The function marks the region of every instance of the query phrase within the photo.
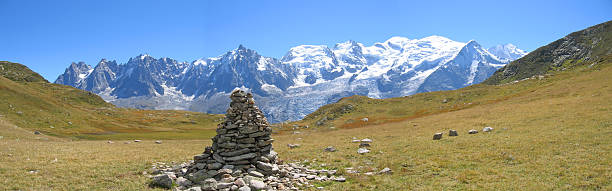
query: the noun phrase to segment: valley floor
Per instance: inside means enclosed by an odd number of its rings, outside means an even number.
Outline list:
[[[612,67],[604,67],[600,70],[557,81],[528,93],[499,102],[479,105],[456,111],[442,113],[396,122],[349,129],[319,130],[302,130],[300,134],[285,133],[274,135],[274,146],[281,159],[288,161],[300,161],[330,169],[337,169],[348,178],[346,183],[324,183],[325,190],[612,190],[612,98]],[[144,190],[149,179],[141,173],[148,170],[153,162],[183,162],[202,152],[204,147],[211,144],[211,140],[164,140],[162,144],[156,144],[151,140],[128,144],[118,140],[111,144],[104,141],[72,141],[37,135],[5,122],[0,118],[0,181],[0,190],[74,190],[83,189],[106,190]],[[373,139],[371,152],[363,155],[357,154],[358,143],[351,143],[352,137]],[[393,169],[393,175],[364,175],[365,172],[376,172],[386,167]],[[486,125],[496,129],[491,133],[466,134],[469,129],[482,130]],[[445,132],[443,139],[435,141],[431,138],[435,132]],[[459,137],[447,137],[449,128],[459,131]],[[338,152],[323,152],[326,146],[335,146]],[[343,169],[351,167],[361,173],[351,175]],[[294,150],[287,147],[288,143],[302,145]]]

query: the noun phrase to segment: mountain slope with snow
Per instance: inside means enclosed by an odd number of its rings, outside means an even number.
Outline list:
[[[272,122],[301,119],[321,106],[338,101],[340,98],[353,95],[361,95],[377,98],[405,96],[420,92],[455,89],[479,83],[521,53],[518,48],[506,45],[494,54],[473,41],[467,43],[457,42],[441,36],[432,36],[420,39],[410,39],[402,37],[393,37],[383,42],[367,46],[354,41],[348,41],[336,44],[332,49],[324,45],[301,45],[292,48],[280,59],[261,56],[255,51],[242,46],[217,57],[200,59],[192,62],[181,62],[168,58],[157,59],[147,55],[140,55],[130,59],[127,63],[121,64],[103,59],[94,69],[83,63],[72,63],[65,73],[59,76],[55,83],[65,84],[97,93],[106,100],[118,106],[146,109],[174,109],[216,113],[224,113],[228,103],[227,96],[233,89],[240,88],[250,90],[258,100],[257,104]]]

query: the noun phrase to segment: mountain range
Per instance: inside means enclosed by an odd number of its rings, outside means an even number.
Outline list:
[[[342,97],[360,95],[376,98],[400,97],[422,92],[456,89],[482,82],[506,64],[527,54],[512,44],[500,45],[486,49],[473,40],[466,43],[458,42],[439,36],[432,36],[420,39],[410,39],[402,37],[393,37],[383,42],[367,46],[354,41],[339,43],[331,48],[324,45],[304,45],[293,47],[280,59],[262,56],[255,51],[242,46],[217,57],[201,59],[190,62],[180,62],[170,58],[157,58],[144,54],[129,59],[127,63],[123,64],[103,59],[94,67],[81,62],[71,64],[57,79],[55,83],[68,85],[98,94],[105,100],[118,106],[145,109],[162,109],[185,110],[213,113],[223,113],[229,102],[227,95],[236,88],[246,89],[252,92],[258,101],[259,106],[271,122],[301,119],[321,106],[338,101]]]

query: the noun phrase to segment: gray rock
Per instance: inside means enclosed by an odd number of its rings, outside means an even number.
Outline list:
[[[194,161],[199,161],[206,160],[211,156],[208,154],[198,154],[200,155],[195,155],[194,157]]]
[[[377,173],[379,174],[392,174],[392,170],[389,168],[386,168],[382,169],[382,170]]]
[[[167,174],[161,174],[153,177],[153,179],[150,185],[152,186],[150,187],[158,187],[165,188],[169,189],[172,188],[173,181],[171,177]]]
[[[252,176],[260,178],[264,177],[265,176],[261,173],[257,171],[253,170],[254,171],[250,171],[248,174]]]
[[[234,165],[225,165],[221,168],[224,169],[229,169],[233,170],[235,167]]]
[[[257,163],[257,168],[263,170],[265,172],[270,172],[272,171],[274,166],[273,165],[269,163],[266,163],[259,161]]]
[[[203,163],[198,163],[193,166],[199,170],[203,170],[202,169],[206,168],[207,165]]]
[[[233,170],[232,172],[232,169],[220,169],[217,171],[217,175],[230,174],[232,174]]]
[[[228,183],[220,182],[222,183],[217,183],[217,189],[222,189],[229,188],[235,184],[233,183]]]
[[[247,184],[245,182],[242,178],[239,178],[235,180],[234,183],[236,185],[239,187],[241,187]]]
[[[458,134],[456,130],[449,130],[449,136],[458,136]]]
[[[247,186],[243,186],[239,188],[238,191],[251,191],[251,188]]]
[[[266,185],[267,186],[263,181],[255,180],[250,180],[250,184],[249,182],[250,187],[254,190],[262,190],[266,189]]]
[[[242,149],[229,152],[225,152],[219,154],[222,156],[227,157],[232,157],[237,156],[251,152],[250,151],[250,149],[246,148]]]
[[[132,142],[141,142],[141,140],[135,140]]]
[[[34,131],[35,136],[36,135],[40,135],[41,133],[38,131]]]
[[[346,180],[346,178],[342,177],[338,177],[334,178],[334,181],[341,182],[345,182]]]
[[[190,176],[186,177],[193,182],[197,183],[202,181],[208,178],[211,178],[215,176],[217,172],[218,171],[213,170],[209,171],[205,170],[200,170],[194,173]]]
[[[370,147],[371,145],[369,143],[365,142],[361,142],[359,146],[361,148],[366,147]]]
[[[436,133],[435,135],[434,133],[433,140],[440,140],[441,139],[443,134],[441,133]]]
[[[490,127],[485,127],[484,129],[483,127],[483,132],[490,132],[494,130],[494,128]]]
[[[232,157],[224,158],[225,161],[239,161],[253,158],[257,156],[257,154],[255,153],[248,153],[246,154],[245,154],[237,156]]]
[[[209,178],[202,181],[201,186],[202,190],[205,191],[213,191],[217,190],[217,181],[213,178]]]
[[[369,152],[371,151],[365,148],[360,148],[357,150],[358,154],[364,154]]]
[[[235,185],[233,185],[230,187],[230,191],[238,191],[239,187]]]
[[[472,129],[468,131],[468,134],[476,134],[479,132],[477,131],[478,130]]]
[[[155,143],[157,144],[161,144],[163,142],[159,140],[156,140]]]
[[[371,139],[367,138],[363,139],[362,138],[361,142],[366,143],[370,143],[373,141]]]
[[[335,152],[336,150],[336,148],[332,146],[329,146],[325,148],[324,151],[329,152]]]
[[[287,144],[287,146],[291,149],[296,148],[300,146],[299,144]]]
[[[188,186],[192,185],[192,182],[189,180],[183,177],[178,177],[176,180],[177,185],[185,187],[190,187]]]
[[[213,164],[208,164],[207,167],[207,169],[212,170],[217,170],[222,168],[223,164],[219,163],[211,163]]]

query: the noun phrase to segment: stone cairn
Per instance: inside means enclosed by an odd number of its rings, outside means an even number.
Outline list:
[[[230,106],[226,113],[225,121],[218,125],[212,146],[206,147],[204,153],[194,156],[193,162],[154,171],[153,174],[159,174],[153,177],[151,186],[168,188],[172,188],[173,183],[178,186],[175,190],[238,190],[242,191],[251,190],[297,190],[301,187],[309,185],[308,180],[326,181],[331,180],[345,182],[346,178],[333,176],[336,171],[328,170],[311,170],[297,163],[282,164],[272,146],[274,141],[271,137],[272,130],[263,114],[255,104],[252,94],[239,90],[234,90],[230,97],[231,101]]]

